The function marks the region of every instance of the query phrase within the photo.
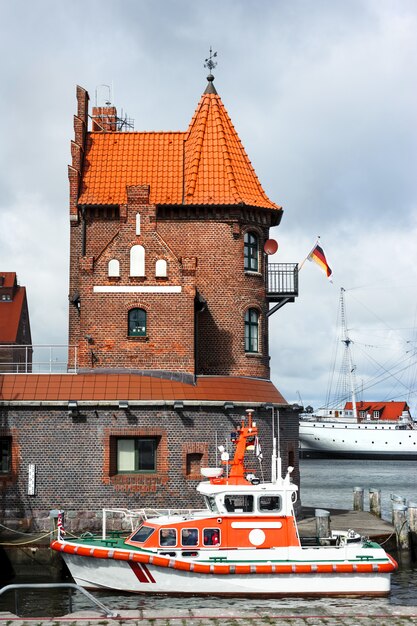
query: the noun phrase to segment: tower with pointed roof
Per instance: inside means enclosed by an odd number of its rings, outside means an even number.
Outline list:
[[[265,278],[266,260],[263,249],[270,227],[279,223],[283,210],[268,198],[261,185],[213,82],[214,78],[210,73],[207,85],[186,132],[124,132],[117,130],[117,115],[114,106],[93,108],[93,129],[88,131],[88,93],[77,87],[78,113],[75,117],[75,140],[72,144],[73,162],[69,169],[71,238],[70,288],[70,343],[82,371],[126,370],[191,380],[198,376],[228,375],[270,379],[267,318],[269,303]]]

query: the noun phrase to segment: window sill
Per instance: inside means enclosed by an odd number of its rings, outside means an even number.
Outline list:
[[[253,352],[245,352],[245,356],[251,358],[262,358],[263,356],[263,354],[258,352],[257,353]]]
[[[149,337],[147,336],[133,336],[128,335],[126,340],[130,340],[142,342],[147,342],[149,341]]]
[[[262,273],[260,271],[248,270],[244,270],[245,275],[250,276],[255,276],[262,277]]]

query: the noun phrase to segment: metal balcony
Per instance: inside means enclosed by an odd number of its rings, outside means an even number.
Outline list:
[[[298,263],[268,263],[266,267],[266,297],[269,302],[276,302],[277,304],[269,310],[267,315],[269,316],[286,304],[290,302],[294,302],[298,294]]]

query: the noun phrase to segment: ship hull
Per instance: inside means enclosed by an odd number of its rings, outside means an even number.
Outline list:
[[[316,458],[388,459],[409,460],[417,460],[417,430],[396,428],[395,425],[379,423],[355,423],[338,420],[329,421],[313,420],[305,421],[301,420],[299,433],[301,457]]]

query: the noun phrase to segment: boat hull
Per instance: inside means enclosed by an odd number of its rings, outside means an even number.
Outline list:
[[[368,595],[387,596],[390,590],[390,574],[372,573],[357,574],[339,573],[325,573],[305,574],[301,573],[283,574],[238,574],[230,575],[202,574],[124,561],[88,558],[65,554],[64,558],[76,583],[87,589],[97,589],[104,588],[135,593],[159,593],[181,595],[278,596]]]
[[[417,430],[402,430],[390,425],[366,423],[350,423],[337,420],[329,421],[313,420],[309,421],[301,421],[299,431],[301,457],[320,458],[394,459],[403,460],[417,460]]]

